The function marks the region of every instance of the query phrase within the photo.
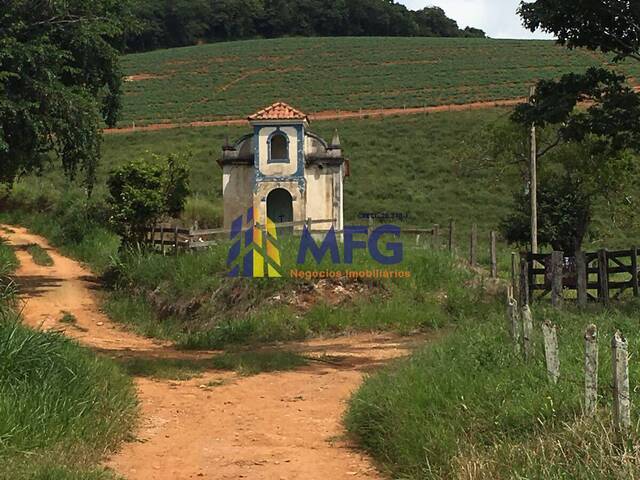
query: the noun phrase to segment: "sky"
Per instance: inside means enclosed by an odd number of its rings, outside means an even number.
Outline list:
[[[421,9],[427,6],[437,6],[443,9],[449,17],[457,21],[460,27],[473,26],[484,30],[491,38],[518,38],[527,39],[552,38],[551,36],[542,32],[533,33],[522,27],[521,20],[516,12],[521,0],[396,0],[413,10]]]

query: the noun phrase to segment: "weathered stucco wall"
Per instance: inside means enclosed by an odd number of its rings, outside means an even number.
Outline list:
[[[289,126],[274,127],[268,126],[260,127],[258,135],[258,157],[259,161],[258,166],[261,174],[267,176],[285,176],[295,174],[298,168],[298,131],[295,127]],[[270,135],[278,129],[287,136],[289,143],[289,163],[268,163],[269,155],[269,149],[268,140]]]
[[[307,185],[306,194],[307,209],[306,216],[314,220],[336,218],[334,214],[334,187],[335,183],[338,179],[336,169],[327,167],[321,168],[316,165],[306,168],[305,175]],[[320,224],[313,224],[314,228],[327,229],[332,226],[331,222]]]
[[[252,206],[253,200],[253,187],[255,179],[255,170],[253,166],[245,165],[225,165],[223,169],[223,187],[224,209],[224,228],[229,229],[233,220],[241,215],[245,215],[248,209]]]

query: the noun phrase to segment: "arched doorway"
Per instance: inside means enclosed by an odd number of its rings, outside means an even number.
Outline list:
[[[287,190],[280,188],[276,188],[269,193],[267,197],[267,215],[273,222],[278,223],[293,222],[293,207],[292,202],[293,202],[291,194]]]

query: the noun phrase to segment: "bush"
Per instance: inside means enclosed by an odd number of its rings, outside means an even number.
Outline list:
[[[188,174],[186,167],[180,160],[173,156],[169,156],[165,164],[161,164],[143,160],[133,161],[120,167],[111,173],[107,181],[110,195],[111,215],[111,223],[115,230],[122,238],[124,243],[141,242],[144,235],[144,228],[152,226],[164,215],[177,215],[183,210],[186,199],[189,193]]]

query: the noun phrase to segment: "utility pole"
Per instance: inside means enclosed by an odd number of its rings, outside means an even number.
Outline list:
[[[537,235],[538,231],[537,220],[537,150],[536,127],[535,123],[532,123],[531,130],[531,149],[530,172],[530,189],[531,211],[531,250],[533,254],[538,253],[538,240]],[[537,88],[533,86],[530,91],[530,102],[532,102]]]

